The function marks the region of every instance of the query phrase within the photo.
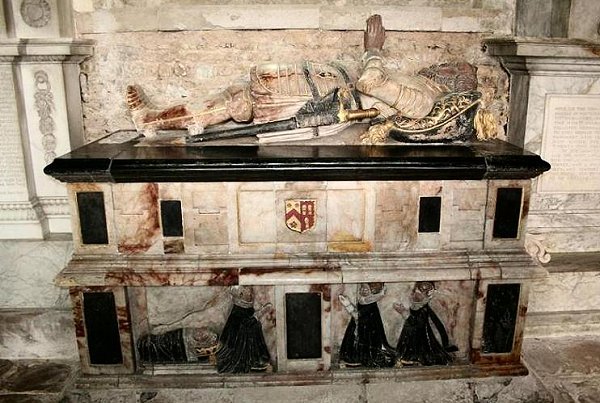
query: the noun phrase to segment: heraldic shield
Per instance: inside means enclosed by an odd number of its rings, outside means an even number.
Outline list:
[[[316,200],[295,199],[291,199],[286,201],[285,208],[285,216],[286,226],[291,230],[297,232],[302,233],[311,229],[316,225]]]

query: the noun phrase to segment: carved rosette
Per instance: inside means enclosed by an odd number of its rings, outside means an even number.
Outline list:
[[[40,118],[39,123],[39,128],[42,135],[42,144],[44,151],[44,158],[46,163],[51,163],[56,156],[56,149],[57,141],[54,133],[55,127],[55,123],[52,117],[52,113],[54,109],[54,99],[47,73],[43,70],[39,70],[34,73],[35,87],[36,90],[34,96],[36,109]]]
[[[47,0],[22,0],[20,8],[20,13],[23,20],[28,26],[35,28],[41,28],[47,25],[51,18],[51,7]]]
[[[542,264],[546,264],[550,262],[551,256],[547,249],[543,244],[544,238],[541,234],[535,233],[527,233],[525,240],[525,246],[526,252],[534,258],[538,263]]]

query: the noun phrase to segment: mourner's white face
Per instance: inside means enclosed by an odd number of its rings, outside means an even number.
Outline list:
[[[428,283],[423,283],[419,284],[416,284],[411,294],[410,300],[417,303],[425,301],[432,298],[435,289],[432,284]]]
[[[239,295],[242,300],[246,302],[252,302],[253,300],[253,290],[251,287],[247,287],[241,286],[240,289]]]

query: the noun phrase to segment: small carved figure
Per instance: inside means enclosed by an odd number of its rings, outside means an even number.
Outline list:
[[[448,353],[457,351],[457,347],[449,344],[448,334],[442,322],[429,305],[435,291],[434,282],[424,281],[416,282],[410,296],[410,307],[409,311],[401,303],[395,303],[394,308],[405,317],[405,320],[397,346],[397,356],[401,365],[445,365],[452,361],[452,356]],[[437,339],[431,324],[435,325],[441,341]]]
[[[280,141],[302,139],[334,134],[353,121],[380,117],[363,137],[365,143],[383,142],[391,131],[393,137],[403,141],[424,142],[462,140],[472,139],[475,131],[474,122],[478,122],[479,138],[489,138],[496,125],[489,115],[476,114],[481,94],[475,91],[477,87],[476,69],[468,63],[441,64],[423,70],[414,76],[386,71],[382,55],[385,33],[380,15],[373,15],[368,19],[364,39],[365,54],[361,74],[357,75],[339,63],[313,63],[260,65],[251,69],[249,84],[230,87],[216,97],[196,106],[180,105],[164,109],[153,106],[145,97],[138,86],[128,86],[127,101],[136,129],[149,137],[154,136],[159,129],[187,129],[191,135],[197,135],[194,141],[257,135],[263,141]],[[214,128],[203,133],[206,127],[222,123],[230,120],[240,123],[252,122],[252,124],[234,128]],[[325,125],[330,129],[318,132]]]
[[[218,344],[218,338],[215,333],[204,327],[185,327],[157,334],[148,334],[141,337],[137,344],[139,354],[142,361],[156,363],[177,363],[196,362],[200,360],[207,359],[212,364],[216,363],[215,355]]]
[[[254,302],[254,295],[252,287],[246,286],[232,286],[230,290],[233,302],[233,306],[219,340],[219,347],[217,353],[217,368],[219,373],[246,373],[252,371],[264,371],[268,369],[270,360],[269,352],[264,337],[261,324],[259,318],[271,309],[271,304],[266,304],[256,311],[253,306]]]
[[[353,305],[347,297],[343,295],[338,296],[340,301],[352,318],[346,329],[340,349],[340,359],[349,367],[363,366],[368,367],[394,367],[396,358],[396,352],[388,343],[377,302],[385,295],[385,287],[383,283],[363,283],[358,286],[357,306]]]

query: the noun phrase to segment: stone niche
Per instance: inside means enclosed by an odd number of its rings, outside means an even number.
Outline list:
[[[550,167],[536,155],[501,141],[441,145],[361,146],[319,145],[176,146],[144,147],[138,138],[118,144],[109,140],[96,141],[59,158],[46,168],[46,173],[67,184],[73,219],[74,257],[56,281],[71,292],[82,373],[111,376],[131,374],[192,376],[195,385],[257,383],[329,382],[376,377],[411,379],[526,374],[520,355],[530,281],[545,274],[523,249],[532,179]]]

